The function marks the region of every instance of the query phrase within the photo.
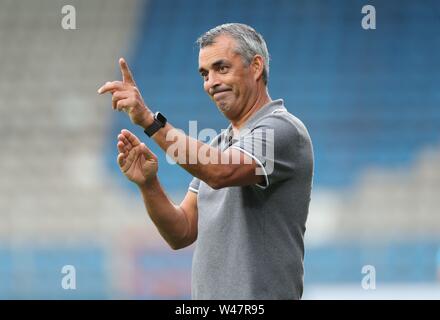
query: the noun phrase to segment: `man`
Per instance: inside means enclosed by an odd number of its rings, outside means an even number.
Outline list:
[[[172,203],[160,185],[157,175],[158,167],[157,158],[135,135],[124,129],[118,137],[118,163],[124,175],[139,186],[149,215],[163,237],[173,249],[184,248],[197,240],[193,259],[192,282],[192,298],[197,299],[300,299],[303,291],[303,279],[304,235],[312,184],[313,166],[313,152],[310,138],[304,125],[286,110],[281,99],[272,101],[268,93],[269,55],[264,39],[250,26],[235,23],[217,26],[199,38],[199,70],[207,93],[231,124],[228,129],[207,145],[175,130],[163,115],[152,113],[144,103],[125,61],[120,59],[123,81],[108,82],[98,90],[99,94],[111,92],[113,108],[128,113],[133,123],[141,126],[150,137],[184,169],[194,176],[184,200],[179,206]]]

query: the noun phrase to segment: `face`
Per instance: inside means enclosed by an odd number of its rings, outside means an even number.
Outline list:
[[[255,75],[250,66],[246,66],[241,56],[235,52],[236,44],[233,38],[225,35],[221,35],[216,38],[213,44],[201,49],[199,53],[199,71],[203,79],[204,87],[205,91],[228,119],[233,119],[237,117],[241,111],[248,103],[253,94],[255,93],[256,87]]]

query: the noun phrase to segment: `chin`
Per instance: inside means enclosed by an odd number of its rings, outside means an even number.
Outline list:
[[[230,109],[230,105],[225,103],[218,103],[217,106],[220,110],[221,111],[224,113],[229,111]]]

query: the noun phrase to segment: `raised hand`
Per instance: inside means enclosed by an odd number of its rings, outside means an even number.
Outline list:
[[[121,170],[128,179],[137,184],[140,185],[148,184],[150,182],[156,177],[158,169],[158,161],[156,155],[143,143],[133,134],[124,128],[118,136],[118,141],[117,146],[119,153],[117,159],[118,164]]]
[[[125,111],[129,116],[133,123],[144,128],[148,127],[153,121],[153,114],[145,104],[133,78],[132,74],[126,62],[122,57],[119,60],[120,69],[122,74],[122,82],[118,81],[108,82],[98,89],[98,94],[103,94],[108,92],[112,93],[112,106],[114,110]]]

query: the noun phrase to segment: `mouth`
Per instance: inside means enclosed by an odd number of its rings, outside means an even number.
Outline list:
[[[219,98],[220,96],[220,98],[232,90],[227,89],[229,90],[225,90],[219,91],[213,94],[214,99],[215,98]]]

